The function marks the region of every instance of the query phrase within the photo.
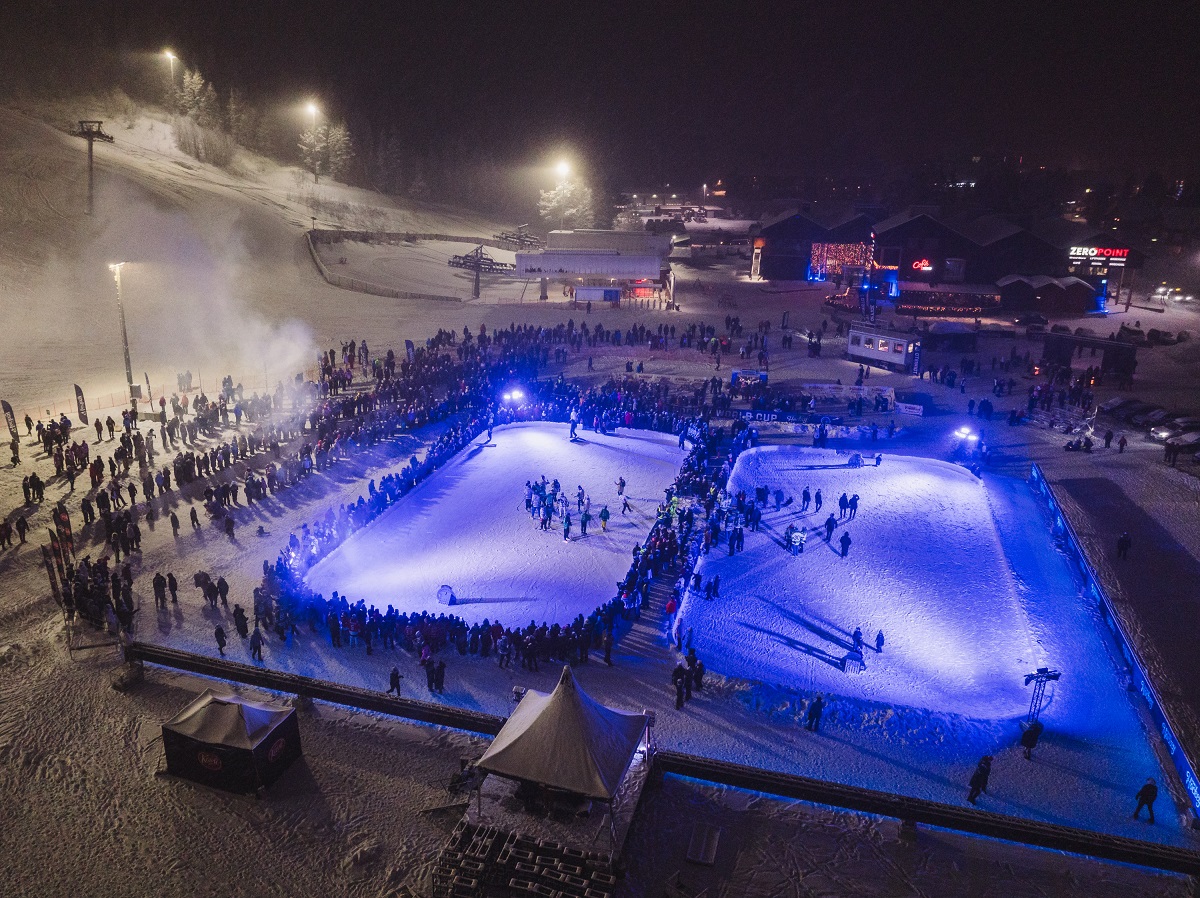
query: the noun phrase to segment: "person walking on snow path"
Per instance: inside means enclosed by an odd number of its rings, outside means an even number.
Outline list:
[[[814,498],[814,511],[819,514],[822,508],[823,502],[822,490],[819,487],[816,491]]]
[[[846,559],[852,541],[847,531],[843,533],[840,539],[841,551],[841,557]]]
[[[224,649],[227,643],[226,634],[222,627],[219,624],[215,629],[214,634],[216,642],[218,646],[219,653],[223,658],[225,655]]]
[[[1127,531],[1121,534],[1117,541],[1117,559],[1123,559],[1127,558],[1129,550],[1131,547],[1131,538]]]
[[[983,755],[969,781],[969,792],[967,800],[974,805],[981,793],[986,793],[993,758],[989,755]]]
[[[875,641],[876,651],[881,654],[883,650],[885,641],[883,633],[881,629],[877,634]]]
[[[398,667],[394,666],[391,671],[390,676],[390,685],[387,694],[391,694],[394,692],[399,698],[400,694],[400,684],[401,676],[399,672]]]
[[[569,541],[569,537],[571,526],[571,519],[569,511],[563,518],[563,541]]]
[[[864,641],[862,631],[860,627],[856,627],[852,637],[854,651],[861,654],[864,646]]]
[[[832,534],[836,528],[837,524],[836,520],[831,512],[828,516],[825,522],[826,538],[827,543],[831,542]]]
[[[262,647],[264,639],[258,626],[256,625],[253,632],[250,637],[250,647],[252,660],[263,662]]]
[[[632,507],[629,502],[627,496],[623,497],[623,502],[621,512],[624,515],[627,511],[631,511]]]
[[[839,506],[839,514],[838,516],[839,520],[847,515],[849,504],[848,496],[844,491],[839,498],[838,504]]]
[[[607,528],[607,524],[611,515],[606,505],[603,505],[599,514],[599,518],[601,522],[602,532],[606,532]]]
[[[849,501],[848,506],[849,515],[848,516],[851,520],[855,518],[857,513],[859,502],[859,498],[858,494],[853,494]]]
[[[1155,824],[1153,806],[1158,794],[1158,790],[1154,778],[1147,778],[1146,782],[1136,794],[1137,804],[1134,814],[1132,815],[1133,819],[1139,819],[1142,808],[1145,807],[1148,812],[1148,823]]]

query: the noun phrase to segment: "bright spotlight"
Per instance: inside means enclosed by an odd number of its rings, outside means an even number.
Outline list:
[[[522,391],[518,389],[512,391],[512,395],[513,399],[518,400],[523,399],[524,395]]]
[[[169,50],[164,50],[163,55],[169,60],[173,61],[177,58],[173,52]]]
[[[512,392],[508,393],[504,393],[502,398],[506,402],[511,401],[512,397]]]
[[[560,178],[566,178],[570,172],[570,167],[568,161],[562,160],[557,164],[556,169],[557,173]]]

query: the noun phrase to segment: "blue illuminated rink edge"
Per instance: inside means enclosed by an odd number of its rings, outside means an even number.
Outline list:
[[[1060,536],[1069,558],[1075,563],[1085,587],[1096,600],[1105,620],[1116,639],[1127,666],[1128,671],[1143,698],[1157,726],[1157,735],[1165,746],[1187,791],[1193,815],[1193,827],[1200,821],[1200,781],[1163,707],[1153,683],[1147,675],[1129,637],[1126,633],[1108,595],[1087,558],[1082,546],[1041,468],[1035,463],[1031,469],[1030,483],[1046,502],[1054,518],[1053,535]]]

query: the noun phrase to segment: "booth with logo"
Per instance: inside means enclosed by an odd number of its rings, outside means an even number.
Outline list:
[[[294,709],[249,702],[236,696],[219,695],[209,688],[161,727],[168,772],[205,785],[233,792],[246,793],[270,785],[302,754],[298,724]]]

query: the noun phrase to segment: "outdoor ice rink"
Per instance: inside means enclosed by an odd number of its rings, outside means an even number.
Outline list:
[[[1030,701],[1021,677],[1044,663],[990,510],[987,486],[964,468],[936,460],[889,455],[878,467],[864,448],[865,466],[848,468],[849,453],[767,445],[740,455],[728,489],[754,497],[755,487],[766,486],[771,494],[759,533],[746,532],[746,551],[730,557],[727,539],[702,561],[704,580],[720,575],[720,597],[711,601],[692,595],[684,607],[682,627],[691,629],[697,652],[714,659],[710,666],[725,673],[816,690],[981,717],[1012,717],[1024,711]],[[850,650],[856,626],[867,643],[864,673],[843,673],[841,661]],[[808,531],[804,553],[793,557],[782,542],[789,523]],[[857,517],[840,516],[838,500],[843,493],[860,496]],[[800,511],[803,488],[823,494],[824,508]],[[831,512],[839,524],[827,544],[825,522]],[[842,559],[839,541],[845,532],[852,538],[849,555]],[[776,512],[774,490],[795,501]],[[875,652],[875,637],[884,632],[884,652]]]
[[[534,621],[566,624],[613,598],[616,585],[628,571],[633,547],[645,540],[666,487],[672,483],[683,457],[676,436],[625,429],[606,435],[580,430],[576,441],[569,440],[567,424],[521,423],[496,429],[490,442],[482,436],[381,517],[313,567],[307,583],[326,597],[336,590],[353,602],[361,599],[382,609],[390,605],[404,613],[416,611],[452,612],[473,623],[487,619],[515,627]],[[571,504],[571,540],[566,542],[557,517],[549,531],[541,532],[524,507],[524,483],[543,477],[559,480]],[[592,520],[586,538],[580,532],[576,493],[581,484],[591,499]],[[437,592],[442,583],[451,586],[460,602],[452,609],[437,603]],[[632,510],[623,515],[616,481],[624,476]],[[598,515],[606,503],[612,516],[607,533],[602,532]]]

